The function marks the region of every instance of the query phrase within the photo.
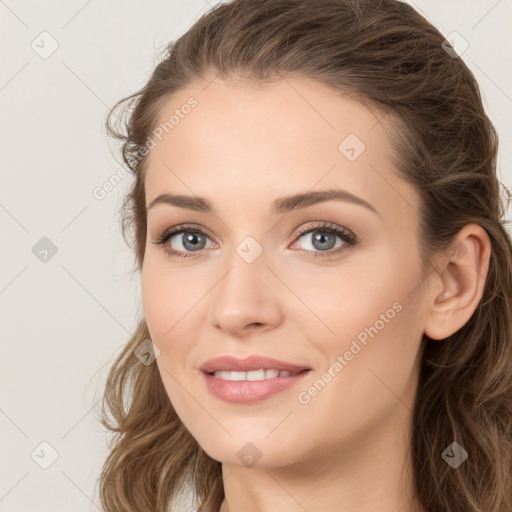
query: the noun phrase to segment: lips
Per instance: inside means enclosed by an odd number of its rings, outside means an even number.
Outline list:
[[[304,366],[282,361],[264,356],[251,356],[241,360],[231,356],[220,356],[206,361],[199,369],[205,373],[212,374],[218,371],[249,372],[263,369],[268,370],[272,369],[280,371],[287,371],[291,373],[296,373],[312,369],[307,366]]]

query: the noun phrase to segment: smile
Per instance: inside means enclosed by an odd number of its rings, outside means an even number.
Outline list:
[[[291,373],[291,372],[285,370],[281,371],[277,369],[260,369],[247,372],[239,371],[217,371],[213,372],[213,376],[219,378],[230,381],[255,381],[271,379],[282,377],[287,377],[296,375],[302,372]]]

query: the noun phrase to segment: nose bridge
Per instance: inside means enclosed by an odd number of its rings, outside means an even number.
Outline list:
[[[266,298],[260,295],[265,292],[261,285],[268,279],[267,273],[270,273],[266,267],[267,259],[262,247],[253,237],[247,237],[241,243],[236,246],[225,262],[228,272],[219,284],[218,301],[234,301],[241,306],[242,304],[259,303]],[[267,295],[266,300],[270,299]]]
[[[280,309],[276,301],[275,287],[269,284],[272,274],[267,267],[268,260],[262,246],[252,236],[248,236],[238,244],[227,258],[226,263],[227,271],[218,284],[216,291],[213,295],[212,320],[217,327],[232,331],[243,330],[249,325],[254,324],[271,325],[279,321]]]

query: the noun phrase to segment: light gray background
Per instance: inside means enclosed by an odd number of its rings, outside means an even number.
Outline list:
[[[97,373],[128,339],[141,313],[138,278],[130,279],[132,257],[120,234],[117,212],[132,178],[127,177],[101,201],[91,192],[110,178],[120,166],[109,152],[117,146],[107,142],[103,122],[108,106],[141,87],[158,61],[158,53],[168,41],[182,34],[210,6],[204,0],[130,1],[73,0],[69,2],[0,0],[1,67],[0,72],[1,139],[2,143],[0,203],[1,248],[0,291],[2,354],[0,361],[0,461],[0,511],[100,511],[95,485],[106,451],[105,434],[92,413],[105,373]],[[463,57],[479,80],[489,114],[500,133],[500,178],[509,188],[512,183],[511,159],[512,149],[510,121],[512,117],[511,40],[512,0],[415,0],[414,5],[446,35],[457,30],[470,44]],[[50,238],[59,251],[45,263],[39,260],[31,250],[42,237]],[[49,39],[41,42],[45,30],[59,43],[55,53],[43,60],[30,44],[49,49]],[[49,469],[42,469],[30,456],[44,463],[52,453],[42,442],[47,441],[59,454]]]

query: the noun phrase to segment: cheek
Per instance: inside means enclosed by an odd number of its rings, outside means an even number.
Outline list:
[[[372,261],[359,261],[349,268],[343,268],[337,277],[333,272],[329,280],[318,279],[312,292],[303,299],[322,321],[323,334],[313,338],[322,341],[317,346],[324,355],[325,363],[328,369],[341,355],[348,363],[339,374],[345,375],[337,381],[344,380],[343,387],[358,393],[364,388],[371,398],[372,389],[366,389],[373,382],[378,387],[383,387],[371,370],[385,379],[390,378],[399,388],[407,380],[413,368],[422,333],[420,292],[410,293],[421,281],[419,263],[412,257],[406,262],[401,261],[392,250],[388,249],[372,257]]]
[[[157,363],[170,398],[179,395],[182,391],[178,383],[190,378],[186,364],[189,358],[189,353],[195,346],[201,337],[204,319],[200,318],[202,301],[209,287],[207,277],[201,278],[192,265],[186,269],[177,269],[160,255],[151,255],[144,262],[141,274],[141,295],[144,315],[152,341],[156,344],[160,351]]]
[[[172,267],[162,256],[149,254],[144,261],[141,274],[141,291],[142,305],[146,322],[155,342],[158,340],[163,341],[164,337],[171,338],[170,330],[180,318],[184,316],[197,300],[197,290],[190,285],[189,277],[182,272],[173,271]]]
[[[174,304],[169,304],[169,300],[173,298],[169,285],[161,277],[161,273],[146,260],[144,263],[141,276],[141,285],[142,305],[146,321],[154,342],[157,342],[164,330],[164,326],[168,324],[170,318],[168,314],[171,311]]]
[[[303,281],[303,286],[297,292],[317,317],[323,321],[323,336],[335,340],[352,338],[376,324],[379,331],[386,330],[392,324],[397,324],[397,311],[410,299],[409,292],[414,288],[413,284],[418,282],[419,271],[417,262],[412,258],[404,262],[395,252],[393,248],[383,246],[378,250],[358,254],[340,265],[339,269],[329,269],[318,272],[314,279]]]
[[[374,426],[383,422],[396,408],[404,410],[413,408],[415,388],[418,377],[417,366],[421,337],[421,329],[415,320],[416,312],[413,302],[402,300],[394,302],[395,307],[387,308],[394,295],[384,297],[380,303],[374,298],[366,313],[356,312],[347,324],[346,337],[343,333],[341,322],[338,338],[325,347],[329,361],[325,372],[309,388],[301,389],[300,403],[304,405],[304,420],[312,430],[329,425],[329,435],[345,438],[358,431],[362,435]],[[334,377],[326,373],[329,367]]]
[[[158,258],[149,256],[145,259],[141,274],[141,296],[144,315],[152,341],[161,350],[156,362],[167,394],[176,411],[187,410],[184,403],[183,388],[179,385],[185,381],[183,362],[186,358],[186,344],[179,342],[187,328],[187,320],[186,313],[196,301],[192,300],[193,291],[183,284],[183,279],[175,272],[170,272],[170,266],[161,263]]]
[[[409,262],[401,263],[390,253],[382,253],[376,264],[353,268],[338,279],[326,286],[327,292],[322,300],[316,294],[310,297],[320,316],[333,332],[323,336],[317,346],[325,356],[325,371],[309,388],[301,389],[304,393],[299,399],[308,413],[305,420],[316,425],[331,424],[334,429],[347,429],[346,434],[355,428],[359,429],[385,416],[400,398],[412,408],[412,393],[417,376],[415,367],[423,331],[421,320],[421,292],[409,293],[421,282],[419,266],[412,257]]]

